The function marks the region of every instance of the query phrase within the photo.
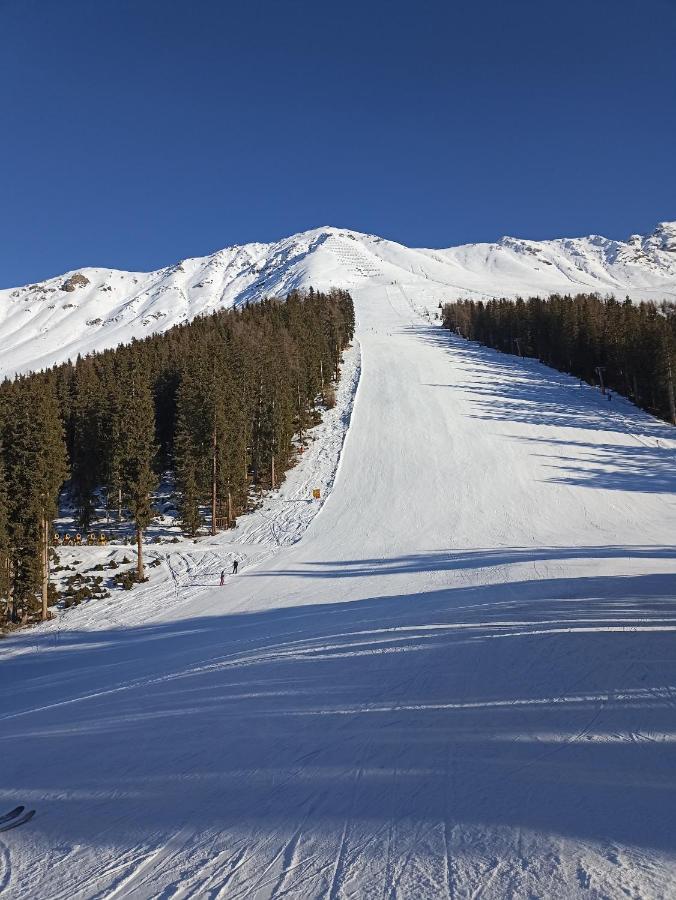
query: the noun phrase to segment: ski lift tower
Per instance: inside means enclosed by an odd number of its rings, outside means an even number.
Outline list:
[[[603,374],[607,368],[604,366],[596,366],[595,370],[599,378],[601,392],[605,397],[605,387],[603,378]]]

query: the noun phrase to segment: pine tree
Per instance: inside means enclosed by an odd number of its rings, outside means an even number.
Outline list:
[[[154,421],[154,406],[147,375],[139,364],[135,364],[130,371],[122,398],[119,427],[119,466],[123,494],[135,526],[138,558],[137,563],[137,577],[139,581],[144,581],[143,546],[143,533],[152,520],[153,512],[150,494],[156,488],[157,480],[152,468],[156,451]]]
[[[181,464],[176,476],[180,486],[181,494],[179,509],[181,523],[183,527],[191,536],[195,536],[204,523],[200,510],[198,485],[194,458],[189,453],[181,455]]]
[[[0,590],[12,595],[14,607],[30,608],[41,591],[43,615],[47,615],[49,536],[62,485],[67,476],[82,527],[89,528],[94,512],[94,498],[102,485],[107,489],[108,507],[117,505],[119,521],[126,511],[134,520],[138,549],[138,579],[143,577],[143,533],[153,517],[150,496],[157,480],[153,464],[174,468],[184,527],[193,534],[202,526],[201,505],[211,501],[211,523],[213,530],[226,510],[229,525],[248,505],[250,475],[258,487],[278,486],[291,462],[292,438],[317,421],[316,400],[338,373],[341,354],[354,332],[354,309],[348,293],[339,291],[291,293],[285,302],[271,299],[198,319],[142,341],[62,365],[46,373],[0,383],[0,455],[8,488],[4,497],[0,483],[0,580],[3,554],[9,557],[10,584]],[[66,447],[72,463],[68,471]]]
[[[12,587],[15,602],[21,601],[30,605],[37,592],[41,593],[41,611],[43,620],[48,617],[49,547],[52,521],[57,512],[59,492],[68,474],[63,428],[53,382],[43,377],[18,382],[14,387],[13,410],[5,435],[7,468],[5,476],[11,488],[8,506],[10,523],[9,533],[12,546]]]
[[[102,394],[99,382],[91,360],[77,361],[73,383],[73,396],[70,419],[71,425],[71,488],[80,526],[85,531],[89,530],[90,525],[95,516],[95,490],[102,478],[101,464],[104,443],[101,425],[102,412]]]
[[[601,368],[606,387],[629,396],[643,408],[676,424],[676,305],[664,302],[658,306],[652,302],[633,304],[628,297],[620,304],[612,297],[603,299],[593,293],[573,296],[552,295],[546,300],[534,296],[525,301],[460,301],[444,306],[443,325],[473,340],[478,340],[503,351],[513,352],[513,341],[517,339],[519,352],[534,356],[559,369],[576,375],[594,384]]]
[[[5,600],[5,616],[9,618],[11,595],[10,587],[11,575],[11,556],[10,551],[9,528],[8,496],[2,447],[0,442],[0,600]]]

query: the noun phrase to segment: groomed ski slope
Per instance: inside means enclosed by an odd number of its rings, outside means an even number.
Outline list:
[[[38,810],[32,822],[1,836],[0,885],[8,898],[378,898],[660,898],[676,896],[676,574],[673,429],[543,366],[459,341],[415,315],[403,288],[383,285],[356,292],[362,374],[333,492],[298,543],[271,549],[219,589],[217,567],[183,600],[139,623],[143,593],[118,613],[118,627],[74,627],[75,617],[2,644],[0,799],[8,810],[20,802]]]

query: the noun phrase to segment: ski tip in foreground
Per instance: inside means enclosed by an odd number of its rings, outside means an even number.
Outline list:
[[[0,815],[0,825],[16,817],[21,814],[24,810],[26,806],[20,805],[3,815]]]
[[[0,832],[4,832],[29,822],[35,814],[36,810],[31,810],[20,815],[25,807],[21,806],[0,818]]]

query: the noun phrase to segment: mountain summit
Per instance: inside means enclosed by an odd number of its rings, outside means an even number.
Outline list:
[[[228,247],[209,256],[188,259],[150,273],[129,272],[100,268],[86,268],[23,287],[0,291],[0,375],[33,370],[160,331],[208,312],[310,286],[322,289],[338,286],[353,290],[368,286],[399,284],[416,303],[433,308],[440,301],[468,297],[478,299],[559,292],[597,292],[635,299],[676,299],[676,222],[660,222],[648,236],[633,235],[623,242],[598,236],[542,241],[505,237],[494,243],[469,244],[445,249],[416,249],[376,236],[328,226],[303,232],[273,243],[254,243]]]

